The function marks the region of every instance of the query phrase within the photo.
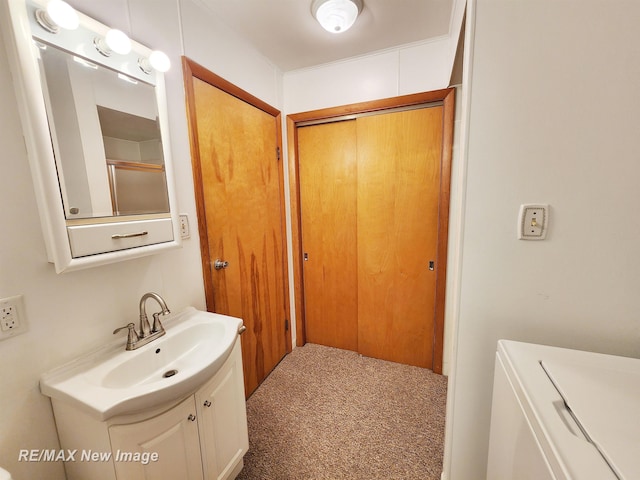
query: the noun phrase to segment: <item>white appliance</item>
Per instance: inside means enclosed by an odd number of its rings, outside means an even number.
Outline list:
[[[601,480],[640,480],[640,359],[629,358],[504,340],[499,340],[496,358],[487,476],[487,480],[542,480],[546,479]]]

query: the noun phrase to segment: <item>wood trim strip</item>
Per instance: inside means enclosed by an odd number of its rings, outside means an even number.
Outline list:
[[[299,183],[298,152],[298,143],[296,122],[293,115],[288,115],[287,121],[288,160],[289,176],[291,218],[292,248],[294,287],[294,306],[296,314],[296,346],[303,346],[306,342],[306,334],[304,316],[305,308],[304,303],[302,270],[303,272],[303,255],[302,251],[300,193]]]
[[[279,165],[278,172],[279,178],[280,200],[281,223],[283,270],[283,296],[285,316],[288,323],[288,329],[285,334],[286,350],[289,354],[292,350],[292,337],[291,333],[292,329],[290,300],[289,279],[288,254],[287,242],[286,213],[285,187],[284,156],[282,138],[282,118],[280,112],[275,116],[276,126],[276,142],[279,154],[278,161]]]
[[[275,117],[279,116],[281,112],[265,102],[233,84],[232,83],[208,70],[204,67],[186,57],[183,56],[183,66],[188,65],[191,72],[191,75],[214,86],[235,97],[240,99],[269,114]]]
[[[378,100],[363,102],[347,105],[287,115],[295,124],[310,121],[316,121],[355,114],[360,114],[386,110],[389,109],[442,101],[445,99],[451,89],[445,89],[434,91],[407,95]]]
[[[183,73],[183,77],[185,92],[185,101],[187,110],[188,130],[190,134],[190,148],[192,163],[192,168],[198,227],[206,305],[207,311],[215,311],[213,284],[210,273],[211,269],[211,259],[207,236],[207,225],[205,211],[204,193],[202,187],[201,165],[196,116],[195,99],[195,95],[193,87],[193,77],[199,78],[192,69],[193,62],[183,56],[182,59]]]
[[[437,259],[436,297],[434,317],[433,372],[441,374],[444,339],[444,323],[447,252],[453,134],[455,114],[455,88],[445,89],[340,106],[287,115],[287,127],[290,191],[293,269],[294,277],[294,300],[296,315],[297,346],[303,346],[306,342],[302,269],[301,221],[297,145],[297,123],[329,119],[354,114],[366,113],[432,102],[443,102],[444,107],[443,130],[443,146],[441,162],[441,175],[439,209],[439,235]]]
[[[443,135],[442,142],[441,173],[440,183],[438,239],[436,266],[436,299],[434,317],[434,336],[432,369],[435,373],[442,374],[443,368],[444,333],[446,288],[448,243],[450,195],[451,172],[453,149],[453,139],[455,119],[455,89],[451,89],[444,99]]]
[[[106,164],[114,166],[116,168],[131,170],[153,172],[163,172],[165,169],[163,164],[154,164],[138,162],[124,161],[120,160],[106,159]]]

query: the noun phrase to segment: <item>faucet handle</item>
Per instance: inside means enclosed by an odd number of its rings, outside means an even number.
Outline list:
[[[161,314],[165,315],[167,314],[162,312],[158,312],[153,314],[152,315],[153,319],[153,323],[151,333],[153,333],[164,332],[164,328],[160,321],[160,318],[159,318]]]
[[[125,326],[114,329],[113,334],[116,334],[122,330],[126,328],[128,329],[128,334],[127,339],[126,350],[132,350],[138,341],[139,339],[137,332],[135,331],[135,327],[134,323],[130,323]]]

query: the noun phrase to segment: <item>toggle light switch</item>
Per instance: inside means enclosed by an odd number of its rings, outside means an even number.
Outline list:
[[[518,220],[518,239],[527,240],[545,240],[548,227],[549,217],[549,204],[522,204],[520,208]]]

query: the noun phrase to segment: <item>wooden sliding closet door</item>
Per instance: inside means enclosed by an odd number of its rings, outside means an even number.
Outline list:
[[[433,369],[434,319],[436,292],[436,276],[432,262],[436,261],[438,238],[438,214],[442,152],[443,106],[435,106],[403,111],[362,116],[357,119],[297,128],[302,241],[303,253],[303,282],[307,341],[357,351],[368,356]]]
[[[432,369],[433,353],[435,292],[436,272],[429,270],[429,262],[436,259],[438,231],[438,208],[442,138],[442,106],[358,118],[358,213],[357,217],[358,239],[358,336],[359,351],[364,355]]]
[[[356,169],[356,122],[352,120],[298,128],[299,155],[306,160],[300,164],[301,202],[304,207],[301,213],[302,234],[305,259],[304,266],[305,315],[307,323],[306,335],[309,342],[357,351],[358,328],[356,209],[357,184]]]

